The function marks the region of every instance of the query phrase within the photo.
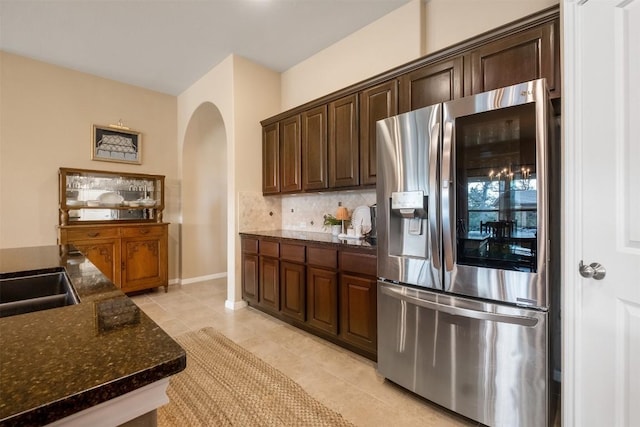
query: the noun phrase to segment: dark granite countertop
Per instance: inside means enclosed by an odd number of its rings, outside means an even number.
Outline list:
[[[310,232],[290,230],[267,230],[265,231],[247,231],[238,233],[242,236],[259,238],[266,237],[286,241],[311,242],[323,244],[340,248],[352,248],[375,254],[377,250],[376,245],[368,239],[342,239],[329,233]]]
[[[0,277],[10,277],[15,272],[35,270],[50,270],[64,266],[80,300],[80,304],[0,318],[0,426],[18,425],[22,426],[43,425],[65,417],[132,391],[182,371],[186,365],[186,355],[183,349],[82,255],[65,246],[0,249]]]

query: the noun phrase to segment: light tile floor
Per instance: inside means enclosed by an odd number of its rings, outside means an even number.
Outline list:
[[[386,381],[376,371],[374,362],[296,328],[250,307],[234,311],[223,307],[226,296],[226,278],[193,284],[170,286],[168,294],[161,290],[132,297],[133,301],[169,334],[175,336],[185,332],[210,326],[218,330],[231,339],[290,377],[299,384],[312,396],[356,425],[364,427],[385,426],[473,426],[477,424],[438,407]]]

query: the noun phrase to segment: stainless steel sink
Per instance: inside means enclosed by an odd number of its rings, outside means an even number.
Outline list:
[[[76,304],[79,302],[67,275],[63,269],[41,273],[29,271],[6,277],[0,276],[0,317],[4,317]]]

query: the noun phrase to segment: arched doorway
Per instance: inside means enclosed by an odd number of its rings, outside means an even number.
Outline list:
[[[183,148],[181,207],[182,214],[181,245],[181,275],[182,283],[201,281],[226,276],[227,259],[227,136],[221,113],[213,103],[205,102],[195,110],[187,126]]]

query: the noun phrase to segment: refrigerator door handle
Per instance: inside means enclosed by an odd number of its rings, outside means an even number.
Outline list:
[[[433,127],[431,131],[431,141],[429,157],[429,189],[430,193],[429,202],[429,217],[431,249],[432,254],[433,266],[437,269],[441,269],[440,253],[441,255],[440,239],[438,202],[439,198],[439,188],[437,178],[437,165],[439,144],[438,144],[440,133],[440,123],[438,122]]]
[[[395,288],[383,285],[379,285],[382,293],[397,299],[425,308],[453,315],[480,320],[492,321],[500,323],[506,323],[529,327],[533,327],[538,323],[538,319],[525,316],[510,315],[494,313],[447,305],[410,296],[403,293]]]
[[[442,162],[442,213],[443,235],[444,257],[445,267],[447,271],[453,271],[454,266],[453,249],[453,242],[451,220],[451,212],[453,204],[451,199],[452,193],[451,185],[453,184],[451,177],[451,165],[453,124],[451,121],[446,121],[444,128]]]

